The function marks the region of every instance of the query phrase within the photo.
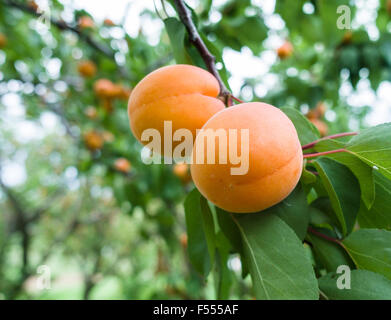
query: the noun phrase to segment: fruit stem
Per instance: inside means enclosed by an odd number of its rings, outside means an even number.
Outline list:
[[[359,133],[357,132],[343,132],[345,133],[341,133],[328,136],[321,138],[310,143],[302,146],[303,151],[304,150],[309,149],[313,147],[318,143],[325,140],[334,139],[342,137],[349,136],[357,135]]]
[[[328,241],[333,242],[343,247],[344,247],[341,241],[337,239],[326,235],[322,233],[317,231],[313,228],[312,227],[308,227],[308,231],[313,234],[324,239]]]
[[[309,158],[330,154],[342,152],[349,152],[345,149],[335,149],[337,150],[333,150],[322,152],[314,153],[304,154],[303,157],[304,159]]]
[[[231,95],[231,98],[236,101],[240,103],[244,103],[245,102],[240,99],[235,97],[236,96]]]
[[[209,72],[213,74],[219,83],[220,91],[219,97],[220,95],[224,100],[226,105],[229,105],[230,98],[231,94],[225,85],[223,81],[220,76],[215,64],[216,58],[211,53],[202,39],[192,19],[191,14],[189,10],[183,0],[173,0],[178,13],[180,19],[185,26],[187,31],[189,35],[190,40],[196,48],[204,61]]]

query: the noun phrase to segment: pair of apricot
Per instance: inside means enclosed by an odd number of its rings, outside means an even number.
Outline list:
[[[147,75],[133,90],[129,100],[128,111],[132,132],[138,140],[145,144],[141,139],[142,131],[152,128],[158,130],[164,140],[164,121],[172,121],[173,131],[184,128],[191,130],[195,139],[193,150],[193,162],[190,169],[193,181],[199,190],[206,198],[217,206],[230,212],[245,213],[261,211],[281,201],[288,196],[297,184],[301,175],[303,159],[301,147],[294,125],[286,115],[276,107],[263,103],[245,103],[227,108],[217,97],[219,93],[218,81],[208,72],[195,66],[185,65],[176,65],[161,68]],[[215,140],[216,149],[215,154],[216,158],[214,164],[208,164],[206,152],[202,163],[194,161],[194,155],[201,146],[202,133],[209,129],[226,131],[229,146],[241,150],[241,139],[234,140],[229,134],[230,130],[235,129],[240,132],[247,129],[249,134],[248,171],[241,175],[232,175],[231,169],[239,165],[228,162],[220,161],[219,140]],[[197,129],[201,129],[197,135]]]

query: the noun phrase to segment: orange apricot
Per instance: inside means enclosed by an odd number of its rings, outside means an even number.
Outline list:
[[[38,12],[39,7],[37,3],[35,1],[31,0],[29,1],[28,1],[27,5],[29,5],[27,6],[36,12],[37,10]]]
[[[135,137],[141,142],[146,144],[146,141],[141,141],[141,137],[144,130],[151,129],[155,129],[159,131],[161,137],[161,141],[164,141],[164,121],[172,121],[172,131],[174,132],[179,129],[187,129],[191,131],[194,139],[196,135],[196,130],[201,128],[210,117],[225,107],[222,101],[216,98],[219,93],[219,84],[212,74],[198,67],[190,65],[173,65],[160,68],[154,71],[141,80],[132,91],[129,99],[128,108],[131,129]],[[173,141],[173,148],[181,142]],[[167,155],[167,149],[161,153]]]
[[[103,138],[101,134],[93,130],[89,131],[84,135],[84,140],[86,145],[89,149],[93,151],[101,149],[103,146],[104,142]]]
[[[303,156],[301,147],[295,127],[289,118],[279,109],[269,104],[254,102],[240,104],[220,111],[207,121],[197,136],[193,150],[193,160],[191,166],[191,175],[196,186],[203,196],[219,207],[230,212],[241,213],[248,213],[261,211],[278,203],[288,196],[298,183],[302,172]],[[207,158],[213,151],[204,153],[203,158],[197,159],[197,155],[205,141],[203,133],[210,129],[215,132],[225,132],[228,147],[226,152],[220,153],[221,140],[215,135],[214,163],[209,163]],[[232,168],[241,167],[246,160],[248,171],[234,174]],[[235,165],[230,157],[232,151],[241,156],[241,163]],[[244,132],[248,132],[248,140],[243,139]],[[230,136],[229,132],[237,132],[237,137]],[[244,142],[248,147],[247,151],[243,146]],[[224,164],[223,157],[228,160]],[[208,145],[208,141],[204,146]]]
[[[188,164],[184,163],[176,163],[173,167],[173,171],[174,175],[178,177],[181,181],[185,183],[190,181],[191,179],[189,168]]]
[[[310,119],[310,120],[315,126],[318,130],[321,136],[322,137],[327,135],[328,133],[328,128],[327,124],[323,121],[319,119]]]
[[[121,88],[117,85],[115,84],[111,81],[107,79],[98,79],[94,84],[94,90],[97,96],[101,98],[107,98],[109,99],[114,98],[120,95],[121,93]]]
[[[88,61],[83,61],[79,63],[78,68],[79,74],[86,78],[93,77],[96,73],[97,69],[95,63],[91,61],[87,60]]]
[[[98,115],[98,113],[95,107],[91,106],[90,106],[85,110],[85,114],[88,118],[92,119],[96,119]]]
[[[6,45],[8,41],[6,36],[2,33],[0,33],[0,49],[4,48]]]
[[[128,173],[130,171],[131,167],[131,165],[129,161],[125,158],[117,158],[114,164],[114,168],[118,171],[125,173]]]
[[[96,25],[95,24],[92,18],[88,16],[81,16],[78,21],[78,24],[81,29],[85,29],[92,28]]]
[[[292,45],[289,41],[285,41],[277,50],[277,54],[280,59],[285,59],[291,56],[293,52],[293,47]]]
[[[316,119],[323,118],[325,114],[327,109],[326,105],[322,102],[319,102],[315,108],[308,111],[308,112],[306,115],[307,118],[311,120],[314,119]]]
[[[106,18],[103,23],[104,23],[105,26],[115,26],[115,23],[110,19]]]
[[[353,36],[353,35],[352,31],[346,31],[343,36],[342,43],[346,45],[351,43]]]
[[[186,233],[182,233],[180,236],[180,242],[183,248],[186,248],[188,244],[188,238]]]

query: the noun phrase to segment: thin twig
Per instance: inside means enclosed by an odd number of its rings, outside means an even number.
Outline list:
[[[333,242],[343,247],[343,245],[341,241],[337,239],[326,235],[322,233],[317,231],[313,228],[312,227],[308,227],[308,231],[313,234],[324,239],[328,241]]]
[[[322,138],[314,141],[308,144],[302,146],[303,151],[304,150],[309,149],[313,147],[318,143],[325,140],[335,139],[347,136],[351,136],[356,135],[359,133],[357,132],[344,132],[346,133],[341,133],[328,136]]]
[[[230,105],[231,94],[225,85],[223,81],[220,76],[215,64],[216,58],[211,53],[203,41],[191,17],[190,10],[186,6],[183,0],[173,0],[175,5],[180,19],[185,26],[189,35],[189,38],[191,42],[197,49],[206,65],[207,69],[214,75],[218,82],[220,87],[220,96],[225,99],[226,104]]]
[[[304,154],[303,157],[304,159],[309,158],[317,157],[318,156],[322,156],[330,154],[344,152],[348,152],[348,150],[342,148],[342,149],[331,150],[329,151],[314,153]]]

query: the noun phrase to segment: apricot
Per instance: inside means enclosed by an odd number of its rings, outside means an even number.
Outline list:
[[[7,42],[7,37],[2,33],[0,33],[0,49],[4,48],[6,45],[8,41]]]
[[[86,145],[89,149],[93,151],[101,149],[103,147],[104,141],[102,135],[96,131],[92,130],[90,131],[88,131],[84,136],[84,140]]]
[[[185,163],[176,163],[173,167],[173,171],[174,175],[178,177],[182,182],[186,183],[190,181],[191,179],[191,178],[189,170],[189,165]]]
[[[27,2],[27,4],[29,8],[30,8],[36,12],[38,11],[39,7],[37,3],[35,1],[31,0]]]
[[[94,90],[97,96],[101,98],[114,98],[120,95],[122,90],[122,89],[111,81],[107,79],[98,79],[94,84]]]
[[[106,18],[103,23],[104,23],[105,26],[115,26],[115,23],[110,19]]]
[[[346,31],[343,36],[342,43],[343,44],[350,44],[352,40],[353,36],[353,35],[352,31]]]
[[[187,248],[188,242],[188,238],[186,233],[182,233],[180,236],[180,242],[183,248]]]
[[[279,109],[269,104],[255,102],[240,104],[220,111],[207,121],[197,136],[193,150],[193,162],[191,166],[191,175],[196,186],[203,196],[219,207],[230,212],[241,213],[248,213],[260,211],[270,207],[278,203],[288,196],[298,183],[302,172],[303,156],[301,147],[295,127],[288,117]],[[232,174],[232,169],[242,164],[232,164],[230,159],[224,164],[220,149],[221,141],[215,136],[215,163],[207,164],[207,152],[204,153],[203,164],[196,158],[197,151],[202,148],[203,132],[209,129],[225,132],[228,147],[224,157],[231,159],[227,156],[237,148],[237,154],[243,153],[242,144],[242,130],[248,130],[248,171],[244,174]],[[238,137],[234,139],[228,133],[236,130]]]
[[[277,50],[277,54],[280,59],[285,59],[291,56],[293,52],[293,47],[292,45],[289,41],[285,41]]]
[[[94,28],[95,24],[92,18],[88,16],[81,16],[78,21],[78,26],[82,29],[87,29]]]
[[[191,131],[194,139],[196,135],[196,130],[201,128],[210,117],[225,107],[222,101],[216,98],[219,93],[219,84],[213,75],[201,68],[190,65],[173,65],[160,68],[154,71],[141,80],[132,91],[129,99],[128,108],[131,129],[135,137],[142,143],[146,144],[149,142],[141,141],[141,136],[144,130],[153,128],[159,131],[161,136],[161,141],[164,141],[164,121],[172,121],[172,131],[185,128]],[[179,141],[173,141],[173,148],[181,142]],[[167,151],[162,149],[162,153],[167,155]]]
[[[310,120],[315,126],[318,130],[322,138],[328,134],[328,128],[327,124],[323,121],[319,119],[310,119]]]
[[[327,109],[326,105],[322,102],[319,102],[315,108],[310,110],[309,111],[306,115],[307,118],[311,120],[312,119],[316,119],[323,118]]]
[[[87,78],[92,77],[96,74],[97,69],[95,63],[91,61],[87,60],[88,61],[83,61],[79,63],[78,67],[78,71],[82,76]]]
[[[129,161],[125,158],[117,158],[114,164],[114,168],[118,171],[125,173],[128,173],[130,171],[131,167],[131,165]]]
[[[391,0],[387,0],[386,7],[386,9],[389,15],[391,16]]]
[[[96,119],[98,115],[98,113],[95,107],[91,106],[90,106],[85,110],[85,114],[88,118],[92,119]]]

